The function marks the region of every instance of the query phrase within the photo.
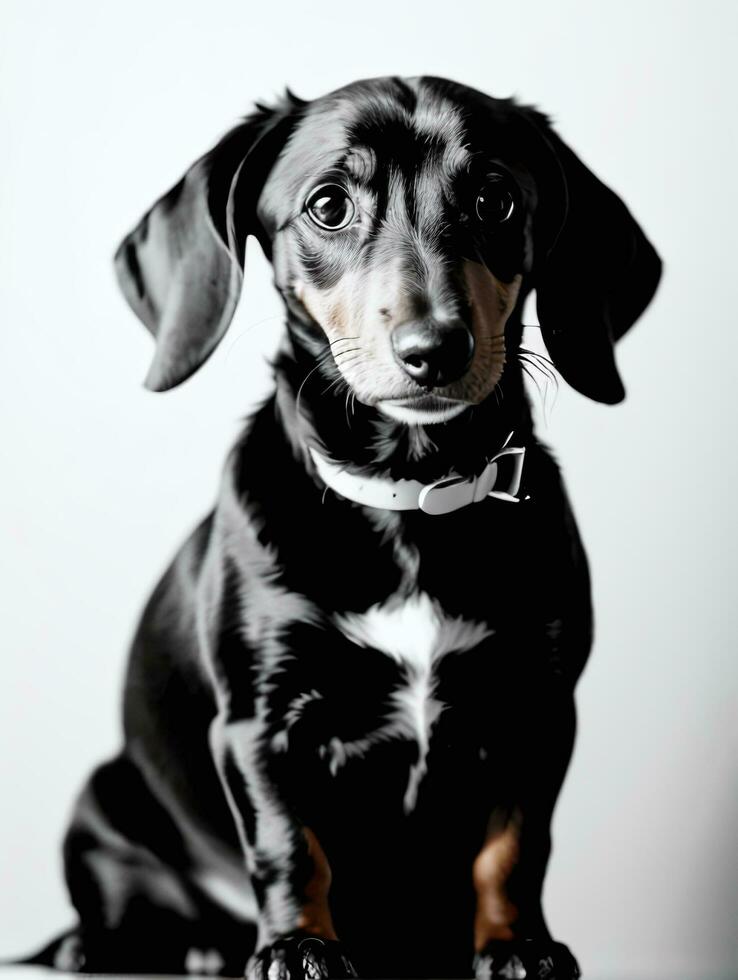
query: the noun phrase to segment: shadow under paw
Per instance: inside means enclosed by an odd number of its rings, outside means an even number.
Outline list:
[[[474,964],[476,980],[496,980],[500,978],[507,980],[578,980],[581,974],[577,961],[566,945],[549,940],[528,940],[506,941],[491,941],[475,958]]]
[[[261,949],[250,960],[245,970],[246,980],[325,980],[346,980],[357,977],[357,973],[344,951],[341,943],[334,940],[327,940],[314,936],[306,936],[294,935],[285,937]]]
[[[236,976],[242,971],[243,957],[238,957],[228,962],[220,950],[206,944],[202,946],[187,946],[164,935],[157,939],[148,934],[129,935],[112,931],[93,933],[80,929],[73,929],[57,939],[38,954],[24,962],[42,964],[66,973],[99,974],[186,974],[202,976]]]

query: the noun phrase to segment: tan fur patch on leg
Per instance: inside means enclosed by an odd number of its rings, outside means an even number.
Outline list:
[[[519,859],[519,828],[511,821],[504,829],[489,838],[475,860],[473,867],[473,883],[478,896],[474,930],[476,951],[481,951],[490,940],[509,940],[514,938],[513,926],[518,916],[518,909],[507,897],[507,882]]]
[[[315,834],[308,828],[303,828],[308,845],[308,852],[313,864],[313,874],[305,887],[304,900],[297,922],[297,928],[321,938],[333,940],[337,939],[328,902],[328,895],[332,879],[332,873],[325,854]]]

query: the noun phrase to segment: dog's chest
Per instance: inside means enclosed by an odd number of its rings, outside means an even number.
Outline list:
[[[432,599],[424,592],[417,592],[407,596],[394,596],[382,603],[375,604],[363,613],[334,614],[332,621],[336,629],[353,644],[363,648],[369,648],[388,657],[402,668],[407,677],[422,678],[429,684],[436,664],[446,655],[471,649],[492,633],[491,629],[484,624],[446,614],[439,602]]]
[[[288,727],[313,712],[314,723],[310,735],[317,742],[318,755],[336,778],[347,766],[372,754],[377,747],[399,742],[412,747],[403,802],[406,812],[414,808],[421,781],[427,770],[431,739],[442,715],[449,707],[443,685],[443,666],[451,659],[458,661],[479,647],[493,632],[487,624],[447,614],[439,602],[423,592],[394,596],[361,612],[334,613],[322,640],[313,635],[311,648],[321,644],[316,656],[316,673],[311,677],[305,675],[302,689],[285,708]]]

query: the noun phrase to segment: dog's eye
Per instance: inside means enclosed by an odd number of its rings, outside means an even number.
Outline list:
[[[478,193],[475,206],[477,217],[486,224],[497,225],[504,223],[511,217],[515,209],[515,200],[511,189],[509,180],[502,174],[493,173],[488,175],[486,184]]]
[[[336,184],[326,184],[314,189],[309,195],[306,201],[305,207],[310,218],[319,227],[330,230],[339,230],[348,226],[354,217],[355,209],[353,202],[343,187]]]

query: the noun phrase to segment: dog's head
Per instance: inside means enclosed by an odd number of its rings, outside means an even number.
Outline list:
[[[116,268],[125,297],[158,341],[147,385],[157,391],[172,387],[193,373],[216,347],[234,314],[241,286],[246,238],[254,234],[273,263],[276,283],[290,311],[290,326],[298,342],[345,381],[358,400],[404,422],[441,422],[488,398],[505,369],[505,325],[535,288],[541,329],[555,366],[575,389],[602,402],[617,402],[625,395],[614,360],[613,343],[634,323],[654,295],[661,269],[659,258],[622,201],[583,165],[538,112],[439,78],[385,79],[358,82],[307,104],[288,94],[276,108],[259,108],[190,169],[180,183],[154,205],[117,251]]]

